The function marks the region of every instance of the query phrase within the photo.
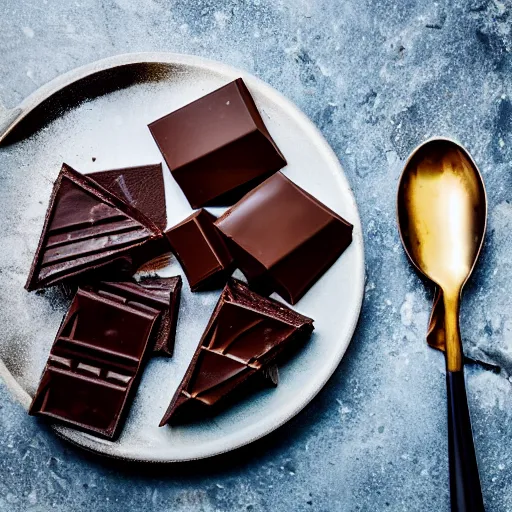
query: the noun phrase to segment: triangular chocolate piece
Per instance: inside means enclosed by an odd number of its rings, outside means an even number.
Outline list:
[[[87,175],[87,177],[99,184],[121,200],[139,210],[157,226],[160,230],[165,230],[167,223],[165,193],[164,182],[161,164],[148,165],[95,172]]]
[[[277,384],[277,375],[273,367],[274,363],[284,350],[307,338],[313,330],[313,320],[294,311],[279,302],[265,298],[253,292],[242,282],[231,279],[224,289],[187,371],[171,402],[167,411],[161,421],[160,425],[200,418],[213,411],[238,391],[255,376],[263,377],[264,372],[271,368]]]
[[[120,303],[139,308],[146,307],[161,311],[157,329],[154,334],[153,347],[153,354],[171,357],[173,353],[181,292],[182,280],[180,276],[167,278],[143,278],[140,282],[130,281],[108,282],[103,281],[95,284],[82,287],[83,289],[94,292],[98,295]]]
[[[130,259],[130,252],[139,248],[142,244],[162,237],[162,233],[154,223],[136,209],[125,203],[92,180],[64,164],[54,186],[42,232],[26,285],[28,291],[52,285],[92,270],[102,269],[116,260]]]

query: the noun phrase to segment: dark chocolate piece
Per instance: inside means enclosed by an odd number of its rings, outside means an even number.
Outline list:
[[[286,165],[286,161],[274,142],[265,126],[252,97],[241,78],[223,87],[150,124],[149,128],[175,179],[194,209],[209,205],[231,205],[246,193],[273,173]]]
[[[86,176],[94,181],[124,202],[139,210],[161,230],[165,230],[167,223],[165,193],[164,182],[161,164],[157,164],[94,172]]]
[[[110,270],[118,266],[130,266],[132,261],[131,254],[144,244],[163,237],[162,233],[155,224],[139,211],[125,203],[88,177],[63,164],[61,171],[54,185],[42,232],[26,285],[28,291],[56,284],[70,278],[74,278],[92,270],[100,271],[106,267]]]
[[[222,236],[214,225],[215,217],[205,210],[199,210],[165,233],[172,249],[184,270],[192,291],[211,289],[223,286],[233,271],[233,259],[224,241]]]
[[[313,330],[313,320],[304,316],[273,300],[262,297],[249,290],[242,282],[231,279],[224,289],[187,371],[159,425],[200,418],[214,411],[228,399],[233,396],[257,376],[261,377],[264,371],[271,367],[284,350],[298,345],[300,341],[307,339]]]
[[[353,226],[280,173],[277,173],[248,194],[215,222],[216,226],[225,235],[229,248],[235,259],[237,267],[244,273],[252,288],[263,294],[277,293],[291,304],[295,304],[336,260],[351,243]]]
[[[161,164],[150,165],[102,171],[89,174],[87,176],[116,196],[121,200],[139,210],[159,228],[163,231],[167,226],[165,190]],[[131,251],[130,257],[129,273],[132,273],[148,262],[170,252],[170,248],[166,238],[162,237],[146,243],[139,249]]]
[[[117,437],[139,379],[145,355],[151,348],[151,341],[158,329],[158,319],[161,314],[159,309],[148,306],[146,299],[139,301],[139,294],[121,303],[117,294],[111,297],[108,292],[99,293],[79,288],[58,333],[29,411],[33,415],[46,416],[87,432],[109,439]]]
[[[123,304],[136,302],[147,306],[160,312],[160,316],[152,345],[153,353],[159,355],[172,356],[174,347],[175,338],[182,284],[181,276],[166,278],[158,278],[154,277],[144,278],[138,282],[132,281],[110,282],[101,282],[86,286],[82,288]]]

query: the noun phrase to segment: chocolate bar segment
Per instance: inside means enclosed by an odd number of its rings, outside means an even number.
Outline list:
[[[173,353],[182,285],[182,280],[180,276],[166,278],[158,278],[154,277],[144,278],[138,282],[132,281],[108,282],[100,282],[82,287],[82,289],[92,292],[98,295],[123,304],[137,303],[140,307],[145,306],[160,311],[157,328],[153,336],[152,347],[153,354],[171,357]]]
[[[150,124],[149,128],[175,179],[194,209],[209,205],[231,205],[247,192],[287,163],[269,133],[243,80],[239,78],[223,87]]]
[[[337,259],[351,243],[353,226],[280,173],[276,173],[248,194],[215,222],[216,226],[225,235],[228,245],[239,269],[244,273],[252,288],[263,294],[277,293],[291,304],[295,304]]]
[[[313,330],[313,320],[300,314],[273,300],[262,297],[251,291],[241,282],[231,279],[224,289],[187,371],[166,412],[159,425],[198,419],[214,412],[231,397],[238,393],[257,377],[264,378],[264,372],[269,370],[276,385],[277,377],[273,365],[283,352],[308,338]]]
[[[158,329],[158,320],[161,314],[159,309],[148,306],[146,300],[140,301],[138,296],[128,298],[123,302],[116,296],[79,288],[58,333],[42,376],[40,384],[29,410],[29,414],[44,416],[107,439],[114,439],[118,435],[132,396],[136,388],[146,354],[151,348],[151,341]]]
[[[211,289],[223,286],[233,271],[233,259],[222,236],[214,225],[215,217],[205,210],[199,210],[165,233],[173,252],[179,261],[186,275],[192,291]]]
[[[161,230],[165,230],[167,223],[164,181],[161,164],[157,164],[94,172],[86,176],[94,181],[124,202],[139,210]]]
[[[56,284],[70,278],[75,278],[93,270],[101,270],[107,266],[111,269],[122,264],[128,267],[131,263],[131,253],[147,243],[163,237],[162,233],[155,224],[139,211],[125,203],[92,180],[64,164],[55,183],[47,212],[43,229],[26,285],[28,291]]]

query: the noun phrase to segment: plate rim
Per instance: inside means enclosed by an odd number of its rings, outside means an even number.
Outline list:
[[[277,421],[261,432],[248,436],[226,446],[219,444],[219,448],[207,450],[201,455],[176,458],[150,456],[144,451],[143,458],[121,453],[106,453],[89,445],[84,445],[69,437],[59,429],[51,428],[57,435],[74,445],[104,457],[129,461],[159,463],[172,463],[203,459],[227,453],[247,445],[262,438],[278,429],[294,417],[311,402],[325,386],[340,364],[353,337],[360,315],[364,298],[365,268],[364,242],[360,217],[353,190],[337,156],[321,132],[307,116],[290,100],[267,83],[248,72],[220,62],[195,55],[166,52],[139,52],[120,54],[95,61],[62,74],[34,91],[17,106],[10,110],[19,112],[12,123],[0,137],[0,143],[20,121],[44,100],[77,81],[101,71],[128,64],[160,63],[170,65],[184,65],[221,74],[242,76],[246,82],[262,92],[269,97],[315,139],[315,145],[324,152],[338,172],[332,173],[342,189],[346,189],[350,197],[355,218],[351,219],[354,229],[353,243],[360,255],[356,258],[354,267],[357,302],[351,324],[347,329],[346,342],[341,350],[337,353],[324,377],[313,392],[297,401],[296,405]],[[15,399],[27,410],[32,399],[11,373],[0,357],[0,377]]]

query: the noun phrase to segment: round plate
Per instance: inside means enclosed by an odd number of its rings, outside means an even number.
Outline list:
[[[200,58],[166,53],[124,55],[97,62],[58,78],[35,93],[19,106],[24,115],[46,97],[77,79],[121,65],[160,63],[158,74],[139,73],[121,88],[87,100],[64,112],[22,139],[1,149],[2,174],[0,232],[0,330],[0,373],[9,387],[27,408],[35,391],[50,348],[69,301],[56,288],[28,294],[23,287],[39,236],[52,185],[63,161],[82,172],[161,162],[162,157],[147,128],[148,123],[239,77],[243,77],[272,136],[288,161],[283,173],[354,225],[353,243],[294,309],[314,318],[316,329],[310,341],[296,356],[280,369],[280,383],[276,389],[266,389],[247,397],[214,418],[192,425],[159,428],[158,423],[183,375],[218,298],[219,292],[191,293],[185,279],[174,358],[153,358],[147,366],[120,438],[113,443],[58,425],[53,426],[59,435],[78,445],[104,455],[143,461],[180,461],[207,457],[229,451],[258,439],[285,423],[307,405],[326,383],[343,357],[354,331],[362,303],[364,284],[364,259],[361,226],[354,197],[337,158],[315,126],[292,104],[268,85],[243,71]],[[187,216],[192,210],[164,164],[169,227]],[[180,266],[174,260],[158,274],[165,276],[181,274]],[[81,94],[79,83],[74,86],[73,94]],[[211,209],[212,213],[219,214],[222,209]]]

